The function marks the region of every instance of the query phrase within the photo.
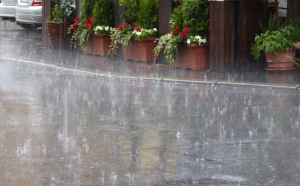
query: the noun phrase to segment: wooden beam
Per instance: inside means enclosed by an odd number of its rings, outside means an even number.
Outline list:
[[[50,47],[50,41],[48,35],[48,30],[46,22],[47,19],[50,14],[51,6],[51,1],[49,0],[42,0],[42,45],[48,47]]]
[[[159,0],[159,36],[165,35],[166,34],[170,32],[170,26],[169,22],[171,17],[172,7],[172,0]]]

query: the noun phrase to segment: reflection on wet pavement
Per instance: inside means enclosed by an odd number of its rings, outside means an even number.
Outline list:
[[[159,82],[103,77],[73,73],[41,66],[2,60],[0,64],[0,175],[1,185],[162,185],[299,185],[300,154],[299,133],[300,98],[297,90],[286,90],[263,88],[235,87],[226,87],[210,85],[183,84],[172,82]]]

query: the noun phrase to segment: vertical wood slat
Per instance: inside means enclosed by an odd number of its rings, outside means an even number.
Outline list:
[[[119,4],[119,0],[114,0],[114,6],[115,10],[114,8],[115,18],[115,28],[118,28],[119,25],[123,24],[123,20],[121,16],[121,15],[125,13],[125,7],[120,6]]]
[[[82,5],[81,7],[82,3],[83,0],[76,0],[76,17],[79,17],[81,12],[82,12]]]
[[[209,48],[209,66],[210,70],[215,71],[220,71],[222,72],[230,70],[232,67],[234,58],[233,51],[235,47],[234,39],[235,31],[235,3],[230,1],[223,2],[215,1],[217,2],[211,1],[213,2],[209,2],[209,12],[210,26],[209,33],[210,31]]]
[[[50,47],[50,41],[48,35],[48,30],[46,22],[47,19],[50,14],[51,6],[51,1],[49,0],[42,0],[42,45],[48,47]]]
[[[170,32],[170,26],[169,22],[171,17],[172,7],[172,0],[159,0],[159,36],[165,35],[166,34]]]
[[[264,68],[258,64],[264,64],[254,59],[254,58],[251,54],[251,45],[255,42],[255,38],[256,34],[261,34],[261,30],[258,22],[265,23],[267,22],[267,3],[262,3],[261,0],[245,0],[237,3],[236,11],[237,9],[236,18],[237,21],[236,24],[235,49],[234,69],[240,71],[248,71],[253,70],[257,68]]]
[[[292,1],[288,1],[287,8],[287,16],[293,18],[299,18],[300,14],[300,1],[298,0],[290,0]]]

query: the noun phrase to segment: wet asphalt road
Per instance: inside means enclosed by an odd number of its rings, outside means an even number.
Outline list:
[[[277,89],[270,87],[261,88],[250,86],[223,86],[219,84],[200,84],[159,81],[119,77],[116,71],[114,76],[97,76],[97,71],[91,68],[90,72],[82,71],[88,67],[80,66],[80,60],[70,62],[74,68],[78,62],[77,69],[73,68],[65,69],[60,67],[68,62],[53,61],[52,66],[11,60],[1,58],[0,64],[0,185],[126,185],[296,185],[300,185],[300,149],[300,98],[298,89]],[[51,52],[44,49],[23,52],[31,47],[20,46],[15,58],[42,61],[49,57],[33,58],[35,55],[50,56]],[[2,46],[9,40],[16,42],[17,38],[9,38],[10,34],[1,30],[1,54],[11,58],[11,46]],[[16,32],[25,34],[37,33],[16,28]],[[68,56],[77,56],[77,53],[63,53],[58,57]],[[39,43],[39,38],[33,35],[33,40]],[[89,60],[94,58],[88,55]],[[4,40],[4,34],[8,34]]]

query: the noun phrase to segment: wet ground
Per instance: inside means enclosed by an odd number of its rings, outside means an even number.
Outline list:
[[[225,74],[209,72],[198,72],[170,68],[165,65],[151,65],[86,55],[78,51],[61,51],[55,52],[41,46],[40,30],[24,30],[9,22],[0,22],[0,185],[161,185],[300,185],[300,124],[300,99],[298,87],[299,70],[289,73],[250,72],[245,75],[238,73]]]

